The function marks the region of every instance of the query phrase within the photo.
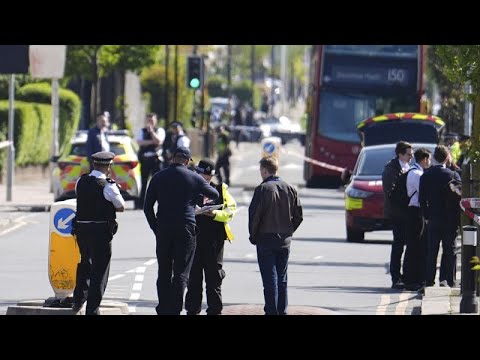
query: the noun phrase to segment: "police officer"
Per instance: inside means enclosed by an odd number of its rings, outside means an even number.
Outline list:
[[[143,204],[149,177],[154,175],[161,167],[159,155],[161,155],[161,147],[166,137],[164,128],[157,128],[157,114],[151,113],[146,116],[146,126],[138,131],[136,141],[140,148],[138,154],[138,158],[141,165],[141,183],[142,181],[140,198],[136,202],[135,207],[138,209],[143,209]]]
[[[107,133],[109,126],[109,112],[105,112],[97,115],[96,126],[89,129],[88,132],[86,144],[87,157],[90,163],[90,171],[94,170],[92,155],[95,153],[103,151],[110,151],[110,145],[108,140]]]
[[[211,200],[217,199],[219,195],[218,191],[208,184],[206,180],[186,167],[191,157],[190,149],[183,147],[178,147],[173,154],[172,164],[166,169],[156,173],[149,184],[145,199],[144,212],[149,225],[156,236],[156,252],[158,264],[157,293],[159,302],[156,310],[158,315],[178,315],[182,312],[184,291],[187,285],[195,251],[198,229],[196,225],[194,209],[197,196],[202,195]],[[154,204],[158,202],[157,213],[154,212]]]
[[[76,286],[74,290],[72,307],[73,311],[79,311],[86,301],[86,315],[98,315],[100,305],[107,283],[111,257],[111,241],[116,231],[116,212],[124,212],[125,202],[115,181],[108,178],[113,160],[115,155],[110,152],[98,152],[92,155],[93,171],[80,177],[76,184],[77,206],[76,218],[74,229],[81,256],[81,260],[77,267]]]
[[[208,307],[206,311],[208,315],[220,315],[223,308],[221,290],[222,281],[225,276],[225,272],[223,269],[223,253],[225,240],[233,240],[233,235],[228,224],[232,219],[236,210],[236,203],[234,199],[228,191],[228,185],[221,182],[217,183],[211,181],[215,173],[215,165],[213,161],[209,159],[202,159],[194,169],[198,173],[218,191],[220,195],[216,202],[206,203],[201,195],[197,200],[197,204],[200,208],[209,205],[220,204],[224,206],[220,209],[201,213],[196,216],[196,221],[199,231],[193,264],[190,272],[190,276],[188,284],[188,289],[185,300],[185,307],[187,311],[187,315],[197,315],[201,312],[203,272],[205,274],[206,294]]]

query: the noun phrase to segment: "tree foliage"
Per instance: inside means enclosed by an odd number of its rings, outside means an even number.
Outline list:
[[[92,71],[96,65],[98,68],[98,77],[104,77],[109,74],[114,70],[128,70],[139,73],[144,68],[154,63],[158,57],[160,45],[69,45],[67,47],[66,76],[78,75],[90,80],[95,80]]]
[[[427,78],[430,84],[434,82],[440,96],[441,108],[437,115],[446,121],[448,131],[451,131],[459,133],[463,133],[463,122],[465,109],[464,86],[462,82],[455,82],[451,81],[444,72],[444,68],[437,52],[438,52],[439,45],[429,45],[426,52],[427,66]],[[427,86],[427,93],[434,88],[432,86]],[[429,92],[429,97],[433,98],[433,93]]]
[[[474,101],[475,107],[472,136],[467,146],[469,158],[478,163],[480,159],[480,93],[480,68],[479,64],[480,58],[480,45],[439,45],[437,52],[439,59],[439,65],[444,73],[451,82],[462,85],[467,82],[470,82],[473,92],[469,99]],[[474,175],[476,179],[479,177]]]

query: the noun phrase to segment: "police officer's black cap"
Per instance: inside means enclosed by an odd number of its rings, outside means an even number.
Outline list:
[[[106,165],[110,165],[113,160],[115,156],[115,154],[111,152],[105,151],[101,151],[103,152],[98,152],[92,155],[92,161],[97,164]]]
[[[183,127],[181,123],[177,121],[175,121],[171,123],[170,127],[175,128],[179,127]]]
[[[189,148],[183,146],[179,146],[174,152],[173,156],[176,157],[180,156],[186,159],[192,160],[191,157],[191,152]]]
[[[206,158],[201,160],[200,161],[196,167],[195,165],[195,170],[199,173],[201,173],[207,175],[215,175],[215,163],[210,159]]]

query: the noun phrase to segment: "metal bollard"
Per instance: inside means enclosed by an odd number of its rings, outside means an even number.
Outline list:
[[[462,298],[460,304],[460,313],[478,313],[478,300],[476,294],[476,280],[475,271],[471,270],[472,266],[470,262],[472,258],[476,254],[477,238],[477,227],[476,226],[463,226],[462,249],[462,271],[461,288]]]

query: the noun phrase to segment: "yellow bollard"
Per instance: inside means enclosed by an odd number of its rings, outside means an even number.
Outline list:
[[[279,154],[281,143],[281,139],[278,137],[268,137],[263,139],[261,143],[262,149],[262,157],[269,156],[273,156],[279,159]]]
[[[76,198],[69,200],[57,202],[51,205],[50,214],[50,221],[49,262],[49,277],[50,283],[55,293],[55,298],[63,298],[72,296],[76,281],[76,273],[77,265],[80,260],[80,252],[76,241],[75,236],[71,235],[72,221],[76,214]]]

